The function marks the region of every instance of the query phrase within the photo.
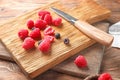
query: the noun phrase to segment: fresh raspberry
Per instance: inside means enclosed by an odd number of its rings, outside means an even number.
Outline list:
[[[62,22],[62,19],[61,18],[57,18],[53,20],[52,23],[54,26],[60,26]]]
[[[46,14],[44,18],[44,19],[47,23],[49,25],[53,24],[52,23],[52,16],[50,14]]]
[[[34,39],[41,39],[41,35],[40,30],[39,28],[36,28],[32,31],[31,31],[29,36]]]
[[[42,20],[37,20],[35,23],[35,27],[40,29],[41,30],[45,29],[47,25],[46,21]]]
[[[34,27],[34,21],[32,20],[28,20],[27,22],[27,26],[30,30],[31,29]]]
[[[45,39],[49,40],[50,42],[54,42],[54,37],[53,36],[45,35],[44,38]]]
[[[48,26],[50,27],[47,27],[44,31],[44,35],[47,35],[54,36],[55,32],[56,31],[51,28],[53,27]]]
[[[87,62],[85,58],[85,57],[80,55],[80,56],[77,57],[74,62],[78,67],[86,67],[87,66]]]
[[[38,16],[43,20],[46,14],[50,14],[50,12],[42,10],[38,12]]]
[[[18,31],[18,34],[19,38],[23,40],[27,37],[28,37],[28,30],[24,29],[22,29]]]
[[[26,39],[25,37],[24,43],[23,41],[22,47],[27,50],[30,49],[34,48],[35,46],[35,42],[32,38],[28,37]]]
[[[99,80],[112,80],[112,78],[110,74],[108,73],[104,73],[100,75],[98,79]]]
[[[43,39],[43,41],[39,44],[38,49],[43,52],[44,52],[44,53],[49,51],[51,46],[51,42],[47,39]]]

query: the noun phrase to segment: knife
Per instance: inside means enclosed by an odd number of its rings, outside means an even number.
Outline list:
[[[110,46],[120,48],[120,21],[114,24],[109,27],[109,32],[112,36],[113,34],[114,39],[112,45]]]
[[[96,28],[88,23],[84,21],[79,20],[64,12],[53,7],[50,8],[54,11],[54,12],[68,21],[73,25],[87,36],[92,39],[101,44],[106,46],[110,46],[112,42],[114,37],[112,35],[108,34],[105,32]]]

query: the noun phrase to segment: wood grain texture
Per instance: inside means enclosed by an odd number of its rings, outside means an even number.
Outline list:
[[[64,74],[56,72],[56,71],[49,70],[47,71],[40,76],[32,80],[84,80],[81,78],[75,77]]]
[[[6,61],[0,60],[0,80],[28,80],[21,71],[19,67],[14,63],[10,62],[12,63]]]
[[[50,11],[54,17],[58,17],[54,13],[49,10],[50,5],[51,6],[54,6],[67,12],[82,20],[90,22],[94,22],[107,18],[109,15],[110,11],[100,6],[93,1],[91,1],[87,0],[80,3],[80,6],[74,7],[70,10],[68,12],[68,8],[65,9],[63,5],[61,8],[61,3],[56,2],[42,8],[39,8],[31,12],[16,18],[13,20],[12,20],[5,24],[1,25],[0,30],[6,29],[6,31],[2,31],[0,34],[0,37],[2,41],[9,50],[11,53],[14,59],[19,65],[26,74],[30,74],[28,75],[33,78],[57,64],[61,62],[67,58],[75,54],[81,50],[95,43],[96,42],[90,39],[86,36],[81,33],[80,31],[75,28],[69,23],[64,20],[63,19],[63,24],[62,28],[56,28],[54,27],[55,30],[61,33],[62,37],[62,39],[67,36],[70,38],[71,42],[70,41],[71,46],[65,46],[62,41],[63,40],[57,41],[56,39],[55,43],[53,43],[50,55],[45,55],[40,52],[37,48],[34,50],[26,51],[20,47],[22,43],[22,41],[17,37],[17,33],[19,29],[27,27],[25,26],[26,20],[31,18],[35,20],[36,18],[37,20],[37,15],[34,14],[36,14],[38,10],[43,9]],[[65,27],[68,26],[69,26],[69,28]],[[11,27],[9,30],[8,27]],[[63,45],[62,46],[62,47],[59,46]],[[59,47],[61,48],[56,48]],[[74,13],[73,11],[74,9]],[[87,13],[87,17],[86,15]],[[74,29],[74,33],[73,31]],[[69,32],[69,36],[68,34]],[[30,54],[27,54],[28,53]]]
[[[88,48],[82,51],[78,54],[73,57],[68,59],[60,64],[59,64],[55,67],[54,67],[51,69],[62,73],[68,74],[68,72],[71,76],[72,75],[79,77],[85,77],[91,75],[93,75],[99,73],[100,66],[102,57],[103,52],[102,54],[103,49],[102,51],[102,45],[96,44],[92,46],[91,46]],[[88,59],[88,63],[93,64],[96,66],[91,65],[90,67],[89,65],[90,69],[84,70],[79,69],[75,66],[73,62],[74,62],[74,58],[78,55],[82,53],[85,57],[89,57],[89,60],[90,58],[90,62]],[[108,31],[109,23],[103,22],[99,22],[92,25],[96,26],[96,28],[98,28],[106,32]],[[10,59],[12,58],[5,49],[4,51],[3,48],[0,48],[1,52],[1,55],[0,55],[2,59],[7,59],[7,61],[10,57]],[[94,58],[94,55],[98,56],[97,57],[97,60],[95,60],[96,58]],[[93,62],[96,61],[96,63]],[[3,47],[2,45],[1,47]],[[92,56],[90,57],[88,56]],[[97,68],[94,68],[95,67]],[[52,74],[51,75],[52,77]]]
[[[70,58],[57,66],[53,68],[54,70],[64,73],[75,76],[79,77],[83,77],[84,78],[90,75],[94,75],[99,73],[100,69],[100,67],[103,55],[103,46],[99,44],[94,44],[96,45],[91,46],[88,48],[82,51],[78,54]],[[86,60],[87,60],[88,66],[87,68],[78,68],[74,63],[75,58],[79,55],[81,55],[85,56]]]
[[[112,23],[115,23],[119,21],[120,21],[120,14],[119,16],[120,12],[120,0],[94,0],[97,2],[102,5],[111,10],[112,14],[111,12],[111,16],[108,20]]]
[[[100,68],[102,59],[104,53],[103,48],[105,48],[101,45],[97,43],[98,44],[95,44],[81,51],[77,54],[75,56],[71,57],[65,61],[60,64],[59,64],[56,66],[52,68],[54,70],[59,72],[64,73],[75,76],[80,77],[84,77],[84,78],[88,76],[98,74],[100,72]],[[88,68],[82,69],[83,68],[78,68],[74,63],[75,58],[79,55],[82,55],[86,57],[88,63],[89,69]],[[93,25],[102,30],[106,32],[108,31],[109,23],[103,22],[99,22],[94,24]]]
[[[120,72],[120,49],[117,49],[117,48],[108,48],[108,49],[106,49],[105,53],[103,58],[103,62],[102,62],[102,69],[101,69],[101,73],[107,72],[111,74],[113,78],[117,78],[115,80],[119,80],[120,79],[120,73],[119,72]],[[117,79],[118,78],[118,79]]]

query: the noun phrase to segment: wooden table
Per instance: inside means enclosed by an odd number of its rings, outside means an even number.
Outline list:
[[[57,0],[0,0],[0,25],[9,19],[13,18],[22,14],[30,10],[43,5],[47,4],[51,2],[55,1]],[[105,54],[104,55],[101,69],[101,73],[105,72],[109,72],[115,80],[119,80],[120,78],[120,73],[119,75],[120,69],[120,54],[120,50],[115,48],[109,48],[105,50]],[[17,63],[7,61],[0,59],[0,80],[28,80],[16,64]],[[111,10],[112,10],[112,15],[107,21],[103,21],[111,24],[116,22],[120,20],[120,0],[94,0],[96,1],[100,4],[105,6]],[[58,80],[84,80],[81,78],[76,77],[61,73],[51,70],[49,70],[36,78],[33,80],[41,80],[39,79],[46,80],[53,80],[51,79]],[[62,1],[69,1],[74,3],[74,0],[64,0]],[[75,0],[76,1],[82,1],[80,0]]]

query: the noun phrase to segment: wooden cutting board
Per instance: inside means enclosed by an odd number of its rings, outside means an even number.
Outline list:
[[[79,5],[75,7],[71,8],[64,6],[64,4],[60,2],[55,2],[48,5],[34,10],[16,18],[7,22],[7,23],[1,25],[0,28],[1,32],[0,34],[0,38],[2,42],[11,54],[12,55],[14,59],[24,72],[26,74],[33,78],[52,67],[61,62],[80,51],[96,42],[92,40],[86,36],[69,23],[65,20],[63,18],[63,26],[59,28],[55,27],[53,27],[56,31],[61,33],[61,39],[59,40],[55,40],[55,41],[52,45],[51,52],[48,54],[50,55],[45,55],[38,50],[37,45],[37,41],[36,43],[36,47],[34,50],[26,51],[21,47],[21,45],[23,41],[20,40],[17,35],[18,30],[23,28],[27,28],[26,26],[26,22],[28,19],[32,19],[35,20],[38,18],[37,13],[40,10],[46,10],[50,11],[53,17],[59,17],[49,9],[52,5],[53,6],[66,12],[78,18],[79,19],[90,22],[91,23],[99,21],[105,19],[110,16],[110,11],[103,7],[97,4],[93,1],[89,0],[84,0],[86,1],[81,1]],[[64,45],[63,40],[64,37],[68,37],[70,40],[70,46],[68,46]]]

